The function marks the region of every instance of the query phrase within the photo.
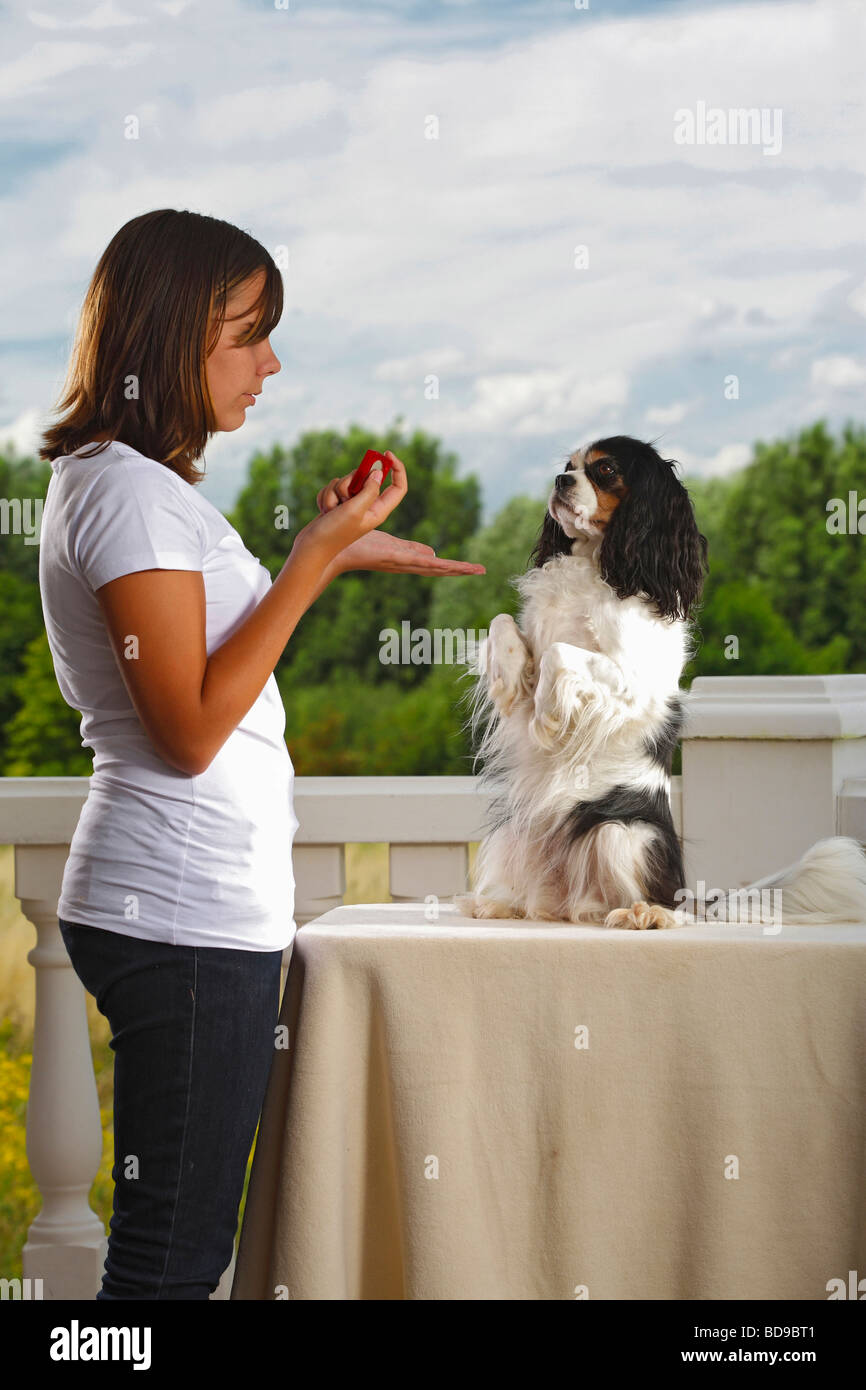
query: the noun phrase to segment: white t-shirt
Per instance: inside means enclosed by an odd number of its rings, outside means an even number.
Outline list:
[[[112,649],[95,589],[122,575],[152,568],[201,571],[206,595],[206,648],[209,655],[246,619],[271,586],[270,576],[219,510],[168,467],[115,440],[105,451],[89,459],[73,455],[54,459],[41,522],[39,573],[43,612],[58,685],[65,701],[81,715],[81,744],[94,750],[93,773],[66,864],[56,913],[63,919],[136,937],[175,944],[271,951],[289,946],[295,936],[292,842],[298,823],[293,806],[294,771],[284,738],[285,713],[273,673],[251,708],[201,775],[187,776],[159,756],[137,716]]]

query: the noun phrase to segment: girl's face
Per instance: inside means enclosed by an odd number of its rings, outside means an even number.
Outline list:
[[[206,361],[206,378],[216,416],[218,431],[234,431],[244,423],[247,410],[253,406],[252,397],[261,391],[264,378],[279,371],[281,366],[267,339],[239,346],[237,342],[254,322],[253,308],[262,289],[265,274],[263,269],[252,276],[230,294],[227,301],[226,316],[218,342]]]

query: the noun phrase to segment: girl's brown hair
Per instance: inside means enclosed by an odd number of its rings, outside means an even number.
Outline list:
[[[282,316],[283,279],[271,255],[256,239],[226,221],[187,211],[160,209],[133,218],[117,231],[101,256],[84,299],[62,397],[53,411],[63,417],[43,431],[39,458],[50,460],[74,452],[104,432],[167,466],[192,485],[206,475],[194,465],[217,426],[206,378],[205,361],[220,337],[229,293],[259,270],[266,272],[255,321],[240,341],[247,343],[268,337]],[[83,457],[91,457],[109,447],[107,440]]]

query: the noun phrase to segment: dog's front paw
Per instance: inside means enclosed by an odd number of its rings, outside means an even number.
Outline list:
[[[538,679],[533,699],[534,711],[529,724],[530,735],[541,748],[550,749],[562,741],[572,719],[579,708],[581,693],[581,657],[580,650],[558,641],[545,650],[541,659]]]
[[[529,651],[524,638],[513,618],[506,614],[498,614],[492,619],[484,647],[484,665],[486,672],[490,697],[501,713],[506,715],[510,713],[521,691],[525,689],[532,674],[532,664]]]
[[[682,916],[660,905],[649,905],[644,901],[633,903],[632,908],[611,910],[606,917],[603,926],[610,928],[645,930],[670,928],[682,925]]]

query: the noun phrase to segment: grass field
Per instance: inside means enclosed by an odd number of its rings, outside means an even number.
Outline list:
[[[0,1069],[0,1278],[22,1277],[21,1253],[28,1227],[40,1209],[41,1197],[31,1177],[26,1156],[25,1129],[32,1047],[36,975],[26,956],[37,940],[34,927],[23,916],[13,892],[13,846],[0,846]],[[89,1031],[103,1130],[103,1158],[90,1194],[90,1204],[107,1229],[112,1207],[113,1133],[113,1054],[109,1046],[110,1028],[89,993],[86,998]],[[388,844],[355,844],[346,846],[346,902],[388,902]],[[240,1214],[242,1220],[253,1153],[248,1163]],[[470,845],[470,868],[478,846]]]

